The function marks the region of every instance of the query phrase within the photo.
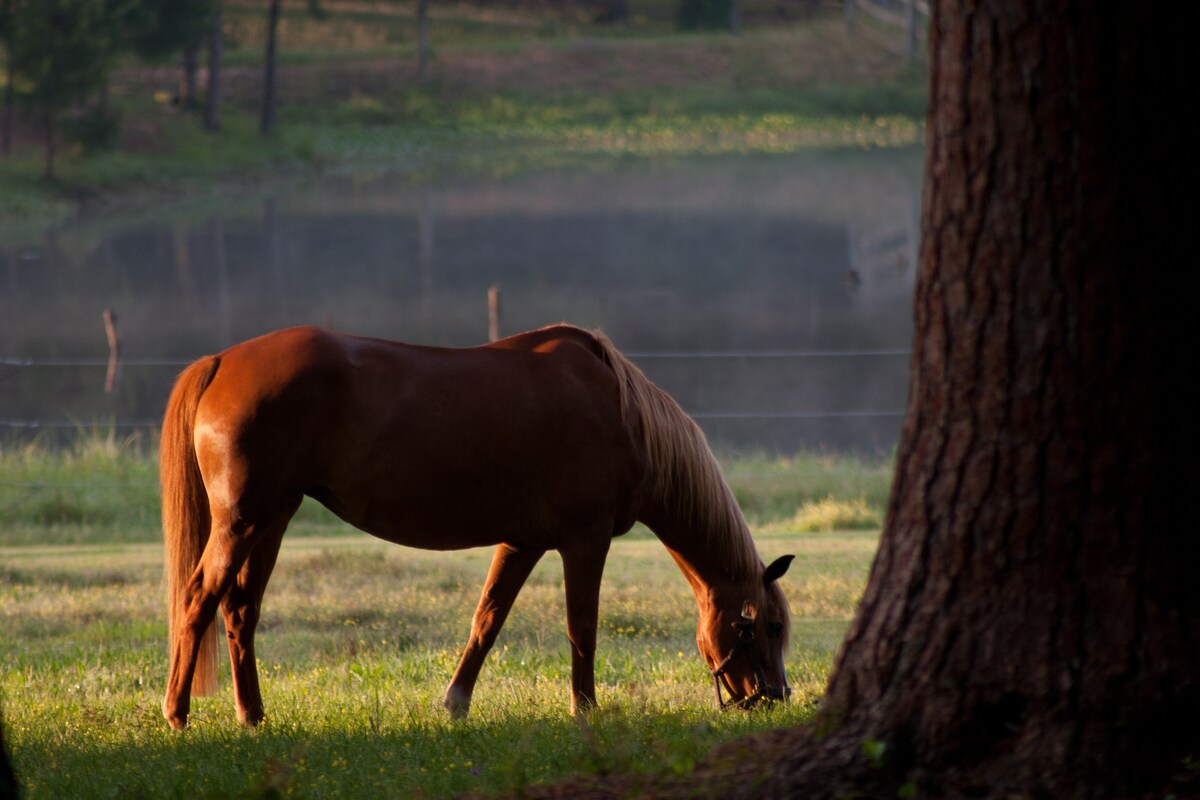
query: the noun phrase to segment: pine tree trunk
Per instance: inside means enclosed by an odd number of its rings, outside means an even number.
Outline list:
[[[44,142],[44,155],[42,179],[47,181],[55,179],[55,158],[56,152],[54,111],[47,109],[44,113],[43,120]]]
[[[221,2],[218,0],[214,5],[213,20],[209,39],[207,100],[203,125],[204,130],[208,132],[218,132],[220,127],[221,65],[223,53],[222,11]]]
[[[431,80],[428,8],[428,0],[418,0],[416,14],[417,26],[417,73],[420,86],[427,86]]]
[[[280,11],[281,0],[270,0],[268,11],[267,38],[265,50],[264,84],[260,123],[260,135],[269,136],[273,130],[276,112],[276,52],[278,23]]]
[[[197,86],[196,76],[198,59],[197,46],[193,45],[186,45],[182,53],[182,74],[180,88],[180,107],[186,112],[194,111],[197,104],[196,98]]]
[[[3,98],[3,106],[0,112],[0,154],[7,156],[11,154],[13,133],[14,101],[13,72],[10,63],[7,67],[7,78]]]
[[[821,741],[806,740],[779,763],[762,796],[829,796],[851,784],[886,797],[911,783],[919,796],[1122,796],[1162,790],[1200,751],[1200,543],[1192,521],[1200,491],[1200,392],[1187,379],[1200,343],[1191,308],[1195,270],[1185,242],[1183,155],[1190,146],[1176,105],[1188,96],[1187,25],[1126,4],[987,1],[966,6],[939,0],[931,29],[932,89],[911,391],[885,530],[865,595],[836,663],[822,708]]]
[[[0,109],[0,155],[6,156],[10,155],[12,146],[14,104],[14,73],[13,64],[14,42],[12,12],[12,5],[11,0],[5,0],[2,9],[4,24],[5,69],[6,77],[2,109]]]

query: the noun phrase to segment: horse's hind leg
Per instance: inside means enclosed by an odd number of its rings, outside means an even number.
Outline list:
[[[493,645],[519,591],[545,551],[522,549],[506,544],[500,544],[494,554],[492,564],[473,618],[471,635],[454,676],[445,693],[443,706],[456,718],[465,717],[469,710],[474,687],[485,657]]]
[[[229,590],[255,542],[252,529],[231,530],[228,526],[214,526],[197,567],[185,589],[185,615],[179,630],[173,638],[167,689],[163,703],[163,714],[173,728],[180,729],[186,726],[190,707],[190,697],[203,637],[213,623],[219,603]]]
[[[258,541],[250,552],[222,604],[231,662],[237,715],[242,725],[253,726],[261,722],[265,715],[256,666],[254,639],[265,588],[275,565],[284,532],[299,503],[297,502],[269,525],[263,528]]]

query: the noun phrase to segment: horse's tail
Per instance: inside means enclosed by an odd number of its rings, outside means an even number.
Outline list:
[[[168,609],[170,659],[177,658],[176,643],[185,622],[186,605],[185,590],[198,564],[208,538],[211,521],[207,494],[198,465],[193,438],[196,410],[201,396],[212,380],[219,364],[218,357],[210,356],[191,364],[179,377],[170,396],[163,423],[160,448],[160,475]],[[218,672],[215,619],[201,639],[192,686],[195,695],[209,694],[216,689]]]

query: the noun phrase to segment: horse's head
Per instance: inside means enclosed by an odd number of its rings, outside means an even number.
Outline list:
[[[710,607],[701,617],[697,632],[698,646],[712,674],[718,702],[722,709],[735,707],[748,709],[763,700],[784,701],[790,694],[784,667],[790,624],[788,606],[777,581],[786,571],[794,557],[787,554],[765,568],[760,580],[737,591],[724,590],[714,593]],[[728,700],[723,699],[723,689],[729,696]]]

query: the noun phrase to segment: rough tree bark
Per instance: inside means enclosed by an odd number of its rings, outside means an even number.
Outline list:
[[[1200,392],[1187,382],[1199,339],[1188,305],[1194,299],[1194,257],[1186,259],[1183,160],[1188,142],[1177,107],[1185,101],[1189,26],[1125,3],[988,0],[965,4],[941,0],[934,11],[931,35],[931,106],[910,396],[885,529],[870,581],[831,676],[815,738],[802,741],[777,764],[762,796],[828,796],[853,783],[871,795],[893,796],[907,785],[921,796],[1126,796],[1161,791],[1200,753],[1200,540],[1192,530],[1200,484]]]
[[[0,800],[17,800],[19,796],[17,781],[9,759],[8,753],[3,734],[3,720],[0,716]]]

